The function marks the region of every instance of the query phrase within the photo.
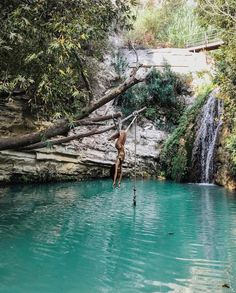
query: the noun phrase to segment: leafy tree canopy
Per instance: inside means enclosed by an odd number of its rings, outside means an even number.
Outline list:
[[[89,78],[94,68],[93,60],[100,60],[106,46],[108,34],[124,26],[129,26],[130,8],[135,1],[131,0],[127,1],[121,0],[36,0],[1,0],[0,5],[0,65],[1,69],[0,76],[0,93],[12,93],[15,89],[25,90],[30,99],[29,103],[31,110],[52,113],[66,111],[72,111],[82,106],[87,102],[88,90],[85,80]]]

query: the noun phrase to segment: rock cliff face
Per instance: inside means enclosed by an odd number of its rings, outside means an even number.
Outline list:
[[[50,148],[45,148],[34,151],[27,152],[5,151],[0,151],[0,183],[27,182],[35,181],[38,182],[68,180],[81,180],[91,178],[108,177],[110,172],[110,167],[114,164],[117,154],[114,146],[114,142],[108,142],[111,132],[87,138]],[[137,172],[139,176],[148,176],[157,175],[161,170],[160,161],[160,153],[164,142],[168,135],[166,132],[156,129],[149,121],[139,120],[137,131],[137,162],[138,168]],[[11,99],[5,98],[0,98],[0,136],[18,135],[29,132],[39,129],[43,122],[37,124],[37,122],[27,115],[27,98],[22,96],[19,98],[15,97]],[[94,95],[99,98],[110,88],[114,86],[119,79],[119,75],[115,73],[110,56],[108,56],[104,62],[104,64],[100,64],[101,68],[99,75],[94,77],[93,86]],[[134,129],[130,128],[126,144],[126,158],[123,167],[124,176],[132,176],[134,173]],[[153,52],[145,50],[138,53],[144,60],[143,53],[147,57],[148,67],[155,65],[155,54],[160,52]],[[115,111],[110,102],[108,105],[96,111],[96,115],[104,115]],[[161,53],[168,55],[173,62],[180,56],[174,57],[176,53],[169,50]],[[127,51],[125,55],[129,55],[128,61],[132,63],[133,53]],[[192,58],[192,54],[184,52],[184,57]],[[173,63],[172,70],[180,67]],[[83,132],[89,130],[84,128],[77,130]],[[164,54],[158,62],[162,62]],[[191,100],[190,105],[194,102]]]
[[[0,135],[1,137],[5,135],[6,136],[12,135],[15,133],[20,133],[25,132],[25,129],[30,128],[34,125],[29,125],[29,120],[26,114],[26,109],[27,101],[26,97],[22,96],[19,98],[15,97],[15,98],[0,97]]]
[[[135,51],[123,48],[119,50],[121,54],[129,66],[131,68],[136,67],[136,55],[137,53],[139,59],[142,64],[142,68],[145,69],[153,67],[157,68],[160,70],[164,67],[167,62],[170,66],[172,71],[182,74],[186,74],[206,71],[210,71],[210,66],[206,60],[206,55],[203,53],[191,53],[188,49],[176,48],[170,48],[148,49],[137,49],[135,54]]]
[[[29,152],[5,151],[0,151],[0,183],[27,182],[38,182],[68,180],[81,180],[91,178],[108,177],[110,173],[110,167],[115,161],[117,155],[114,142],[108,142],[108,138],[113,133],[110,132],[61,145]],[[160,170],[159,161],[159,157],[162,145],[168,134],[158,130],[148,121],[139,121],[139,126],[137,128],[137,152],[138,174],[142,176],[155,175]],[[31,132],[41,127],[42,122],[38,123],[34,120],[27,116],[27,101],[26,97],[21,96],[9,99],[0,97],[0,136],[10,136],[19,135],[27,132]],[[93,84],[93,89],[94,95],[98,98],[102,96],[106,91],[117,83],[119,76],[115,73],[110,57],[99,65],[101,69],[100,73],[94,77]],[[132,127],[129,131],[126,146],[126,156],[123,168],[124,176],[132,176],[134,164],[134,135]],[[96,115],[103,115],[114,112],[111,102],[109,104],[96,111]],[[86,132],[88,129],[80,127],[77,131]]]
[[[114,164],[117,154],[113,141],[109,143],[108,138],[113,133],[109,132],[69,143],[51,148],[45,148],[30,152],[4,151],[0,151],[0,184],[20,182],[40,182],[53,181],[80,180],[92,178],[98,178],[109,177],[110,167]],[[137,172],[139,176],[156,176],[160,171],[160,154],[162,146],[168,135],[166,132],[158,130],[149,121],[139,120],[139,125],[137,128],[137,162],[138,168]],[[36,122],[33,123],[25,113],[25,99],[19,99],[1,99],[0,112],[0,135],[18,135],[25,132],[26,127],[30,132],[37,127]],[[215,183],[226,187],[232,190],[236,190],[236,180],[232,175],[231,171],[230,156],[226,146],[226,140],[229,135],[230,125],[224,122],[220,132],[215,159],[215,166],[216,172],[214,178]],[[129,130],[126,145],[126,156],[123,169],[125,176],[133,177],[134,171],[134,126]],[[104,108],[98,111],[97,115],[102,115],[106,111],[110,112],[114,110],[110,104]],[[89,130],[84,128],[79,128],[81,132]]]
[[[55,146],[52,148],[45,148],[31,152],[0,151],[0,183],[28,182],[35,181],[39,182],[67,180],[81,180],[89,178],[96,178],[109,177],[111,164],[114,164],[116,157],[116,150],[114,146],[114,142],[108,142],[109,132],[98,136],[84,138],[83,140],[71,142],[70,144],[59,146]],[[162,144],[167,137],[166,133],[157,130],[151,125],[146,123],[141,127],[137,126],[137,148],[138,176],[144,176],[155,175],[160,170],[159,163],[159,156]],[[126,145],[126,158],[123,168],[124,176],[132,176],[134,165],[134,131],[132,128],[128,134]]]

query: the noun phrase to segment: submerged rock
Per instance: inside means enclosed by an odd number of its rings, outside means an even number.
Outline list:
[[[229,285],[225,283],[225,284],[222,285],[223,288],[230,288],[230,286]]]

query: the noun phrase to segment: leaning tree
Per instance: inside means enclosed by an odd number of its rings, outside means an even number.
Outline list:
[[[27,109],[33,115],[48,117],[53,115],[61,118],[59,122],[47,129],[18,137],[0,138],[0,150],[7,149],[18,149],[31,146],[38,147],[45,145],[45,141],[58,135],[66,135],[71,127],[68,117],[72,119],[75,126],[99,123],[99,121],[109,119],[110,115],[100,118],[84,119],[97,109],[104,105],[119,95],[130,87],[144,79],[136,77],[136,71],[126,80],[99,99],[96,99],[93,95],[91,83],[92,78],[96,73],[96,64],[101,61],[107,46],[107,39],[110,34],[124,27],[130,27],[131,7],[137,1],[111,0],[38,0],[34,1],[28,0],[3,0],[0,4],[0,68],[0,99],[23,95],[28,97]],[[51,144],[58,143],[55,139]]]

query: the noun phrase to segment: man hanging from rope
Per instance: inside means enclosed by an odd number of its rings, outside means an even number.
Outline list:
[[[119,177],[118,180],[118,187],[120,187],[120,185],[123,173],[122,170],[122,165],[124,161],[125,157],[125,150],[124,146],[126,141],[127,136],[127,132],[135,120],[136,119],[136,115],[126,130],[122,130],[121,128],[122,126],[119,120],[118,127],[115,120],[113,119],[118,131],[119,132],[114,135],[113,135],[111,139],[115,139],[117,138],[115,145],[116,148],[118,152],[118,155],[116,160],[115,165],[112,166],[111,174],[112,176],[114,171],[113,182],[113,187],[117,186],[116,185],[117,177]]]
[[[119,174],[118,183],[118,187],[120,187],[120,183],[122,178],[122,165],[124,161],[125,157],[125,150],[124,145],[126,141],[126,138],[127,134],[125,130],[121,130],[118,134],[115,146],[118,152],[118,155],[115,164],[115,169],[113,181],[113,185],[115,188],[116,184],[116,181]]]

